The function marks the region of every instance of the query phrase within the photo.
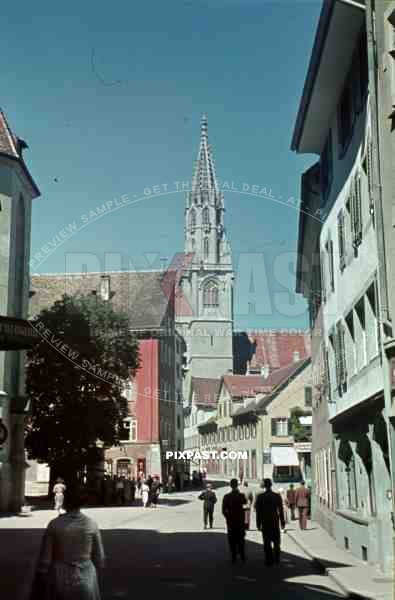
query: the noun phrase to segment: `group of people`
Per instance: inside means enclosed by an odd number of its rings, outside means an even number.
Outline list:
[[[299,511],[299,521],[301,529],[307,529],[307,516],[310,492],[303,481],[297,491],[292,484],[286,495],[272,491],[272,479],[265,479],[262,484],[263,490],[256,495],[255,500],[252,493],[248,488],[248,482],[243,482],[243,493],[239,489],[238,479],[232,479],[230,483],[231,491],[224,496],[222,504],[222,513],[226,520],[228,537],[232,563],[235,563],[239,554],[241,562],[245,562],[245,535],[250,526],[251,509],[255,508],[257,529],[262,532],[265,557],[265,561],[268,566],[279,563],[280,559],[281,533],[285,528],[288,517],[288,507],[291,512],[291,520],[295,519],[295,506]],[[214,511],[217,498],[211,484],[207,484],[205,491],[200,494],[198,498],[203,501],[203,516],[204,530],[208,525],[213,529]]]

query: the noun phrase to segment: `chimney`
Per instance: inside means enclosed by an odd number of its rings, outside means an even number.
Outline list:
[[[270,365],[268,364],[266,364],[261,367],[261,376],[265,379],[267,379],[269,377],[270,371]]]
[[[294,351],[293,354],[293,362],[297,363],[300,359],[300,355],[299,351]]]

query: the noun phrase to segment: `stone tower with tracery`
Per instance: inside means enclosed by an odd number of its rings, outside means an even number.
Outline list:
[[[233,272],[230,243],[227,237],[224,222],[224,196],[218,185],[212,151],[208,141],[207,115],[201,117],[200,142],[198,154],[194,167],[191,189],[185,196],[185,253],[194,255],[192,262],[181,280],[181,288],[193,311],[191,316],[177,316],[178,326],[187,344],[188,366],[188,378],[193,377],[219,378],[231,370],[233,366],[232,339],[233,329]]]

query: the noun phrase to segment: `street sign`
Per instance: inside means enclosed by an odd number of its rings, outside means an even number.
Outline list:
[[[8,437],[8,431],[5,425],[1,422],[0,423],[0,446],[4,444]]]

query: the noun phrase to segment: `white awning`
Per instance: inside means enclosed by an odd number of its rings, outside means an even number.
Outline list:
[[[275,446],[271,448],[271,458],[273,466],[299,466],[299,462],[297,452],[293,446]]]

